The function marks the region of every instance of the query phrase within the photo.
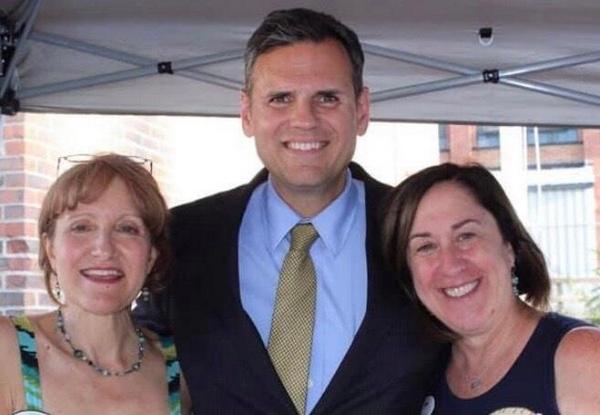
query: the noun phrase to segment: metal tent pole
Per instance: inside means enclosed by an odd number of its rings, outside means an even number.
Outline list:
[[[18,98],[29,98],[37,96],[77,89],[120,81],[154,75],[161,73],[157,66],[161,66],[161,62],[157,64],[147,65],[137,68],[110,73],[44,85],[20,90],[18,94]],[[230,51],[205,56],[185,59],[168,63],[173,72],[187,69],[199,66],[231,60],[232,56],[236,55],[239,51]]]
[[[31,34],[30,39],[36,41],[64,48],[78,51],[138,66],[146,66],[159,63],[156,60],[149,58],[96,45],[81,41],[57,35],[36,31]],[[219,75],[212,74],[197,70],[185,70],[176,73],[176,75],[235,90],[239,90],[243,85],[240,81]],[[240,49],[226,52],[231,60],[240,59],[243,55],[244,51]]]

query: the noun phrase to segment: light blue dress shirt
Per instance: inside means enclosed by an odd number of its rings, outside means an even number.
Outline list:
[[[307,414],[313,409],[328,385],[348,350],[365,315],[367,298],[367,268],[365,247],[366,235],[365,185],[360,181],[353,179],[348,171],[344,190],[330,205],[313,218],[302,218],[285,203],[276,192],[270,180],[255,189],[244,214],[239,235],[239,262],[241,299],[243,307],[254,323],[266,347],[268,342],[280,270],[290,245],[289,231],[299,222],[311,222],[320,236],[311,247],[310,254],[315,266],[317,285],[315,319],[306,409]]]

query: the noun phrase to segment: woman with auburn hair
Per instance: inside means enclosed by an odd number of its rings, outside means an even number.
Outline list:
[[[451,342],[448,362],[423,405],[422,414],[600,414],[600,330],[585,322],[547,311],[550,282],[543,255],[520,221],[500,185],[489,171],[478,165],[461,166],[447,163],[427,168],[409,177],[391,193],[384,219],[384,245],[386,253],[402,284],[421,310],[425,325],[441,339]]]
[[[61,175],[50,188],[43,203],[38,224],[40,243],[39,261],[49,295],[58,305],[57,310],[47,314],[0,318],[0,413],[55,414],[172,414],[189,413],[189,399],[171,338],[158,336],[134,324],[131,317],[131,304],[141,291],[144,296],[165,286],[165,274],[169,253],[167,235],[168,210],[156,182],[144,167],[127,157],[115,154],[99,155],[76,165]]]

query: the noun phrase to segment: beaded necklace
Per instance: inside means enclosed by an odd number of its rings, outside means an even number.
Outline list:
[[[87,363],[91,367],[99,374],[106,377],[115,376],[123,376],[140,370],[144,355],[144,346],[146,339],[140,328],[136,327],[135,330],[138,340],[138,352],[137,361],[133,363],[131,367],[123,371],[117,371],[113,372],[96,364],[86,355],[84,351],[74,346],[71,339],[70,335],[66,332],[63,314],[60,306],[57,311],[57,317],[56,326],[71,349],[73,356],[77,359]]]

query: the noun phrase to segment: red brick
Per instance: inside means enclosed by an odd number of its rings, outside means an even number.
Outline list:
[[[4,213],[3,218],[8,220],[13,219],[33,219],[37,220],[39,216],[40,209],[39,207],[20,205],[3,205]]]
[[[2,219],[20,219],[24,218],[25,212],[25,207],[22,205],[6,205],[2,206],[3,210],[3,214]]]
[[[0,222],[0,236],[5,237],[21,237],[26,236],[37,237],[37,224],[29,222]]]
[[[8,237],[23,236],[24,228],[24,224],[20,222],[0,222],[0,235],[4,237]]]
[[[32,258],[19,258],[9,257],[8,260],[9,269],[15,271],[19,270],[22,271],[27,271],[37,269],[37,261]]]
[[[23,170],[24,164],[25,166],[24,158],[19,156],[12,156],[8,157],[0,157],[0,171],[18,171]]]
[[[20,289],[36,289],[45,290],[45,286],[42,275],[29,275],[15,274],[13,275],[7,275],[5,278],[5,288],[9,290]]]
[[[7,253],[13,253],[11,254],[20,253],[28,253],[29,249],[29,247],[26,241],[22,240],[8,240],[10,241],[6,241],[7,249]]]
[[[9,240],[5,242],[7,247],[6,251],[10,254],[25,253],[30,253],[37,254],[39,247],[37,240],[13,239],[15,240]]]
[[[0,189],[0,204],[10,204],[23,203],[25,198],[24,195],[24,190],[20,189]]]
[[[21,139],[24,137],[25,127],[23,122],[10,122],[10,121],[5,124],[4,129],[4,137],[8,139]]]
[[[24,275],[7,275],[4,279],[4,287],[7,289],[15,289],[26,288],[26,276]]]
[[[16,140],[12,139],[14,140],[5,140],[5,154],[9,155],[10,156],[19,156],[24,154],[25,152],[25,142],[22,140]]]
[[[21,172],[17,172],[19,173],[9,173],[4,175],[4,183],[6,187],[25,187],[25,174]]]
[[[18,292],[0,292],[0,306],[24,306],[24,293]]]

